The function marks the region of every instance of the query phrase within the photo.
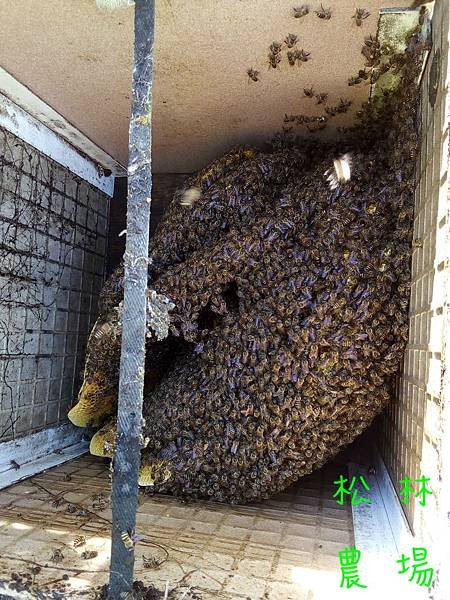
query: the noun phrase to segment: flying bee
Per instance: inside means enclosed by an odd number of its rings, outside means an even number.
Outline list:
[[[247,69],[247,74],[250,80],[254,81],[255,82],[259,81],[259,71],[256,70],[252,68],[248,68],[250,69]]]
[[[299,7],[293,7],[293,14],[294,18],[301,18],[309,14],[310,10],[308,5],[303,5]]]
[[[16,470],[18,470],[22,467],[14,460],[10,460],[10,464],[13,469]]]
[[[282,48],[282,44],[278,42],[274,41],[270,46],[269,49],[272,54],[278,54],[280,53]]]
[[[289,33],[285,39],[284,41],[286,45],[288,48],[292,48],[297,42],[298,40],[298,36],[294,34],[290,33]]]
[[[272,53],[268,53],[269,69],[270,67],[275,69],[281,61],[281,57],[279,53],[276,54]]]
[[[320,93],[315,95],[316,101],[317,104],[321,104],[325,103],[328,97],[328,94],[326,93]]]
[[[303,91],[305,96],[309,98],[313,98],[315,95],[314,89],[312,86],[309,88],[304,88],[304,90]]]
[[[315,15],[316,14],[318,18],[325,20],[330,20],[332,15],[331,10],[330,8],[325,9],[322,3],[320,9],[315,11]]]
[[[361,8],[357,8],[354,15],[353,14],[352,19],[354,19],[357,26],[362,26],[363,20],[367,19],[370,15],[370,13],[364,9]]]
[[[184,190],[181,196],[180,201],[180,205],[188,207],[192,207],[201,197],[201,192],[199,188],[191,187],[191,188]],[[105,442],[105,445],[109,442]]]

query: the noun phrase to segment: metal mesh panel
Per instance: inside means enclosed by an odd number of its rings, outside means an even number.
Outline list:
[[[5,130],[0,128],[0,440],[4,441],[64,421],[76,393],[83,364],[83,354],[89,330],[95,319],[98,295],[103,283],[109,203],[107,196]]]
[[[409,339],[405,355],[402,373],[397,382],[395,399],[384,417],[380,439],[381,449],[394,483],[399,491],[399,480],[406,476],[414,480],[423,475],[430,478],[430,486],[436,490],[440,480],[439,467],[441,412],[443,400],[441,389],[443,366],[442,362],[444,281],[448,276],[449,266],[444,240],[448,232],[447,198],[448,188],[448,103],[449,5],[445,2],[436,4],[433,17],[433,49],[429,57],[422,81],[421,129],[422,134],[417,183],[414,229],[414,247],[412,259],[412,282],[410,302],[410,324]],[[425,514],[430,521],[437,508],[438,499],[436,494],[427,500],[426,512],[412,500],[404,507],[407,517],[415,533],[426,535]],[[434,103],[430,89],[433,85],[433,59],[435,54],[440,55],[440,76]]]

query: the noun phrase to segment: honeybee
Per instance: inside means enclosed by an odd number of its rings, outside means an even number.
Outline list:
[[[348,79],[348,84],[349,86],[353,86],[358,84],[362,82],[362,80],[360,77],[356,76],[353,76]]]
[[[281,57],[279,53],[273,54],[275,53],[270,53],[268,54],[269,68],[277,68],[278,65],[281,61]]]
[[[305,51],[305,50],[302,49],[298,51],[297,50],[296,55],[297,59],[302,62],[307,62],[309,59],[310,61],[310,53]]]
[[[321,104],[325,103],[328,98],[328,94],[326,93],[320,93],[315,95],[316,101],[317,104]]]
[[[131,537],[128,532],[124,531],[121,534],[121,538],[124,545],[127,550],[131,552],[134,548],[134,544]]]
[[[298,36],[294,34],[290,33],[289,33],[285,39],[284,41],[286,45],[288,48],[292,48],[297,42],[298,40]]]
[[[142,556],[143,566],[143,567],[147,569],[156,569],[161,565],[161,561],[158,559],[154,557],[146,557],[145,555]]]
[[[347,112],[350,107],[352,103],[350,100],[340,98],[340,101],[337,107],[337,112],[342,113],[343,113]]]
[[[320,9],[316,10],[315,12],[319,19],[330,20],[332,15],[331,9],[329,8],[325,9],[321,3]]]
[[[259,81],[259,71],[256,70],[252,68],[248,68],[250,69],[247,69],[247,74],[250,80],[254,81],[255,82]]]
[[[289,65],[294,66],[297,60],[297,55],[296,51],[288,51],[287,54]]]
[[[309,88],[304,88],[304,95],[309,98],[313,98],[315,95],[314,89],[312,86]]]
[[[305,125],[310,133],[314,133],[321,130],[325,129],[327,126],[327,122],[325,121],[316,121],[315,123]]]
[[[61,550],[59,549],[53,549],[52,554],[50,558],[51,561],[55,563],[59,563],[63,561],[64,557],[64,556]]]
[[[299,7],[293,7],[293,14],[294,18],[301,18],[309,14],[310,10],[308,5],[303,5]]]
[[[269,47],[270,53],[274,54],[278,54],[280,53],[282,48],[282,44],[278,42],[274,41]]]
[[[354,19],[357,26],[361,26],[363,22],[363,20],[367,19],[370,15],[370,13],[364,9],[360,8],[357,8],[354,15],[353,14],[352,19]]]
[[[86,544],[86,537],[83,535],[78,535],[74,538],[73,545],[74,547],[78,547],[82,546]]]
[[[81,553],[80,558],[84,559],[85,560],[89,560],[94,558],[98,556],[98,552],[94,550],[85,550],[85,551]]]

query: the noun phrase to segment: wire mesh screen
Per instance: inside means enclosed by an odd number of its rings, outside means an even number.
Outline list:
[[[96,317],[98,297],[104,278],[109,197],[0,127],[0,440],[5,441],[64,421],[78,389],[83,366],[83,356],[88,333]]]

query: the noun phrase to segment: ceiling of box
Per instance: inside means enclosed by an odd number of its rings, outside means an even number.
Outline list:
[[[285,113],[322,114],[322,107],[304,96],[303,88],[313,86],[317,92],[329,93],[329,104],[336,104],[340,97],[352,100],[353,105],[350,111],[333,119],[333,126],[347,124],[368,94],[369,84],[349,87],[346,80],[363,66],[363,57],[360,52],[365,35],[376,34],[379,9],[387,7],[407,6],[412,0],[364,0],[363,7],[372,14],[358,28],[351,17],[359,4],[351,0],[325,1],[324,6],[332,10],[332,20],[321,20],[312,12],[321,6],[317,0],[310,2],[311,14],[299,19],[293,18],[292,7],[303,2],[292,0],[181,0],[156,0],[156,17],[154,95],[153,165],[156,172],[189,172],[203,165],[236,143],[262,141],[281,128]],[[133,8],[108,13],[97,10],[93,0],[0,0],[1,28],[0,65],[52,107],[99,146],[123,164],[127,162],[128,123],[129,118],[133,19]],[[311,53],[311,61],[290,68],[284,49],[282,61],[277,69],[269,69],[267,59],[268,48],[272,41],[282,41],[290,32],[299,36],[299,47]],[[251,82],[246,73],[249,66],[260,71],[259,82]],[[318,135],[325,135],[333,129],[329,128]]]

